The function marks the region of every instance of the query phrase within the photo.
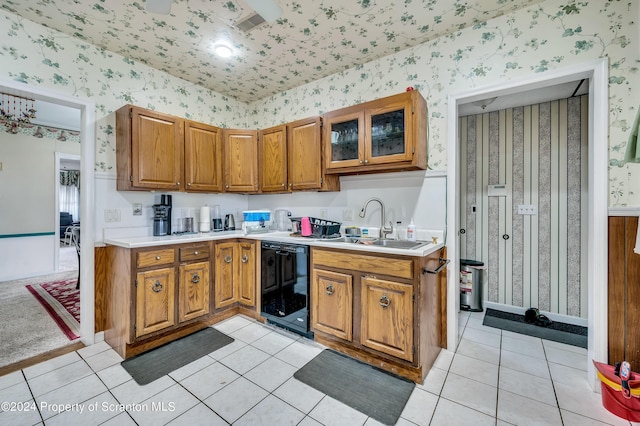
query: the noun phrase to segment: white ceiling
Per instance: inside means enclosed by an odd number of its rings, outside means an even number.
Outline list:
[[[246,102],[256,101],[283,91],[419,44],[537,3],[543,0],[354,0],[317,0],[313,1],[275,0],[283,12],[275,22],[261,25],[248,32],[241,31],[235,25],[254,12],[243,0],[173,0],[171,15],[152,14],[145,11],[145,0],[108,0],[90,1],[68,0],[0,0],[0,8],[74,37],[233,98]],[[223,59],[212,54],[212,45],[223,40],[230,44],[235,53],[229,58]]]

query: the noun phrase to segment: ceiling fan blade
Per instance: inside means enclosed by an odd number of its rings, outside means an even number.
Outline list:
[[[170,14],[171,10],[172,0],[146,0],[146,11],[151,13],[162,14]]]

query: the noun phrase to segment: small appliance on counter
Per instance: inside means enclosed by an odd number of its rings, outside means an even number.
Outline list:
[[[214,232],[218,232],[223,231],[223,224],[220,211],[220,206],[218,205],[214,205],[213,208],[213,230]]]
[[[252,233],[264,233],[269,231],[271,223],[271,212],[268,210],[255,210],[251,211],[243,211],[243,220],[242,227],[243,233],[247,234]]]
[[[153,233],[154,236],[162,236],[171,234],[171,218],[172,196],[163,194],[161,197],[161,203],[159,204],[153,205],[154,212]]]
[[[234,230],[236,229],[235,224],[235,219],[233,215],[234,214],[228,214],[225,216],[224,229],[226,231],[230,230]]]
[[[206,205],[202,207],[201,206],[200,212],[199,232],[205,233],[210,232],[211,228],[210,213],[210,208]]]

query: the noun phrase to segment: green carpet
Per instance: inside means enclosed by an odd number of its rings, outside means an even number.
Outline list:
[[[396,423],[402,412],[416,384],[408,380],[391,374],[354,359],[330,350],[325,350],[317,356],[294,374],[296,379],[369,416],[384,424],[392,425]]]
[[[209,327],[202,330],[126,360],[121,363],[122,367],[128,372],[138,384],[145,385],[206,355],[231,343],[235,340],[213,328]]]

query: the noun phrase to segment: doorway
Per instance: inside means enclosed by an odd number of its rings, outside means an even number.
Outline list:
[[[94,234],[95,224],[94,199],[95,128],[95,103],[87,99],[82,99],[66,95],[47,88],[34,86],[6,79],[0,78],[0,91],[54,104],[78,109],[81,113],[81,131],[80,135],[81,151],[81,163],[80,168],[84,183],[80,201],[80,213],[83,220],[81,224],[81,232],[83,236],[83,242],[81,252],[80,277],[82,284],[80,288],[80,308],[81,312],[80,331],[82,343],[88,346],[93,344],[95,340],[95,301],[94,274],[94,250],[95,238]],[[59,217],[54,226],[59,227]],[[54,242],[59,245],[58,241]]]
[[[55,207],[54,211],[60,221],[65,212],[71,225],[62,223],[57,227],[58,233],[57,239],[60,243],[56,245],[54,264],[56,272],[73,269],[74,263],[78,263],[74,246],[69,228],[65,229],[67,226],[76,225],[81,222],[80,209],[80,173],[81,157],[76,155],[55,152],[55,169],[53,177],[56,183],[54,198],[55,200]],[[60,175],[62,173],[77,173],[77,178],[71,179],[67,179],[64,186]]]
[[[594,61],[506,82],[483,88],[473,89],[450,96],[448,100],[448,193],[452,195],[447,199],[447,234],[455,237],[460,227],[460,195],[459,191],[460,169],[458,115],[460,105],[493,97],[498,97],[588,78],[589,84],[588,172],[587,239],[586,245],[588,265],[586,269],[588,292],[588,358],[607,363],[607,254],[608,158],[608,61],[606,57]],[[447,335],[447,346],[455,349],[457,342],[459,301],[457,296],[460,262],[460,248],[456,238],[448,238],[448,248],[451,261],[447,282],[447,323],[450,331]],[[589,383],[595,390],[598,382],[594,366],[589,362],[587,369]]]

